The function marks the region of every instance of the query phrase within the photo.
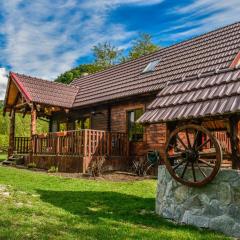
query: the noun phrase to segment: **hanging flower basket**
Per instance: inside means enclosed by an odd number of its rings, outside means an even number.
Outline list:
[[[67,135],[67,132],[65,131],[61,131],[63,132],[56,132],[56,134],[58,137],[62,137]]]
[[[40,138],[46,138],[47,137],[47,133],[42,133],[37,136]]]

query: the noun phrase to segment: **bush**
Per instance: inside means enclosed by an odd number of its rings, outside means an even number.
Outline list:
[[[36,163],[32,162],[30,163],[28,163],[27,167],[31,169],[32,168],[36,168]]]
[[[91,176],[95,178],[97,176],[98,176],[102,175],[103,167],[104,161],[105,163],[106,158],[105,156],[102,156],[98,157],[96,159],[92,160],[92,162],[89,171],[90,169],[90,172]]]
[[[54,166],[51,166],[49,170],[48,168],[48,173],[54,173],[58,172],[58,167]]]

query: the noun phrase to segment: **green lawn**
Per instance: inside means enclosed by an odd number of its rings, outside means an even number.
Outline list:
[[[0,153],[0,162],[1,162],[7,159],[7,154]]]
[[[63,239],[142,239],[175,239],[179,240],[184,239],[201,239],[205,240],[222,239],[228,239],[222,235],[204,230],[199,230],[193,227],[176,225],[165,220],[159,217],[154,214],[156,180],[149,180],[130,182],[117,182],[86,180],[63,178],[52,176],[46,174],[11,168],[4,167],[0,167],[0,239],[32,239]]]

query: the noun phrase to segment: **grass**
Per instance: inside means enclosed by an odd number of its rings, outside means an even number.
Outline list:
[[[0,162],[1,162],[7,159],[7,154],[1,153],[0,154]]]
[[[0,167],[0,186],[6,186],[5,190],[0,188],[0,239],[32,239],[63,239],[128,239],[175,239],[179,240],[186,239],[192,240],[197,239],[207,240],[220,239],[228,239],[224,236],[217,233],[199,229],[189,226],[183,226],[175,224],[165,220],[154,214],[156,180],[149,180],[130,182],[113,182],[63,178],[35,172],[6,167]]]

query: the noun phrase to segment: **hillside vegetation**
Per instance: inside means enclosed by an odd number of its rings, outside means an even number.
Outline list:
[[[9,127],[9,115],[8,112],[4,118],[3,116],[3,104],[1,100],[0,102],[0,149],[6,149],[7,145],[8,147]],[[21,114],[16,114],[16,121],[15,136],[29,136],[30,130],[30,116],[26,115],[24,119]],[[43,132],[47,132],[48,128],[48,123],[44,121],[38,120],[37,123],[37,132],[39,133]]]

